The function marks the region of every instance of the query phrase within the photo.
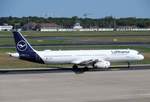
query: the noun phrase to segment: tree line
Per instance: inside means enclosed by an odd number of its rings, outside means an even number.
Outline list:
[[[8,16],[10,17],[0,17],[0,25],[9,24],[7,25],[12,25],[17,28],[21,28],[24,25],[28,23],[38,23],[36,24],[45,23],[55,23],[61,27],[64,28],[72,28],[74,24],[78,22],[85,28],[115,28],[125,26],[131,26],[141,28],[146,28],[150,27],[150,18],[138,18],[134,17],[120,18],[115,18],[111,16],[106,16],[108,17],[93,19],[95,18],[80,18],[76,16],[68,18],[66,17],[46,17],[48,18],[32,16],[26,17],[14,17]]]

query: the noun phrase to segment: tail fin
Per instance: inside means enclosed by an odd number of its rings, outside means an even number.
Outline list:
[[[22,59],[34,62],[43,63],[45,62],[42,60],[42,59],[36,52],[24,37],[20,32],[14,31],[13,33],[15,41],[16,49],[19,54],[19,58]]]

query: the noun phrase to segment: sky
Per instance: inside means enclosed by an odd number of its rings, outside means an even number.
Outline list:
[[[106,16],[112,16],[117,18],[126,17],[148,18],[150,18],[150,0],[0,0],[0,17],[5,17],[10,16],[17,17],[30,16],[49,17],[71,17],[73,16],[84,17],[83,15],[87,14],[87,17],[94,18],[102,18]]]

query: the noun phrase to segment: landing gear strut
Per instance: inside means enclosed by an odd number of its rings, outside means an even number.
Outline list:
[[[128,68],[130,68],[130,62],[128,62]]]

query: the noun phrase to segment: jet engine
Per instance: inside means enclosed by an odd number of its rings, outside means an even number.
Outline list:
[[[96,63],[95,62],[94,67],[99,68],[103,68],[103,69],[111,67],[110,66],[110,62],[108,61],[100,61]]]

